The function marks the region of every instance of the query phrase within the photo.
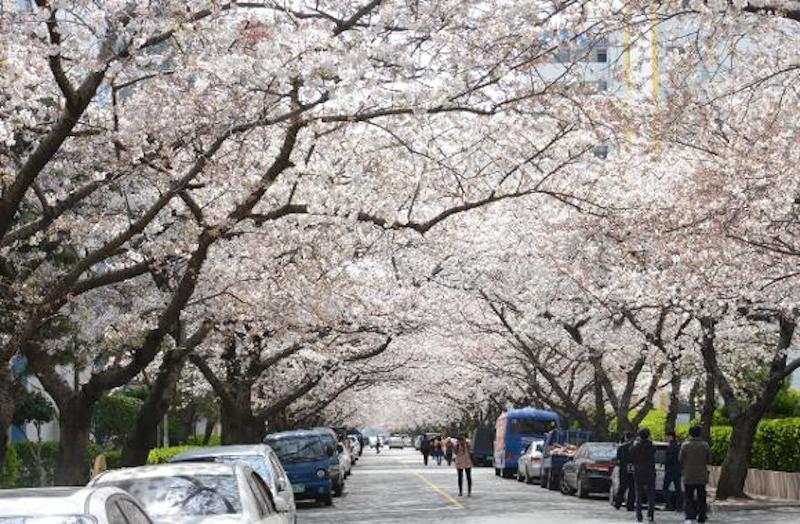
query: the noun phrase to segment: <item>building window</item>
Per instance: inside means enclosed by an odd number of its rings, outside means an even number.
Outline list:
[[[604,47],[597,46],[594,51],[594,61],[598,63],[608,63],[608,48]]]

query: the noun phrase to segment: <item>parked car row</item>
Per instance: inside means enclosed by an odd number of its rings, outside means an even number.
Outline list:
[[[312,499],[331,505],[332,497],[343,494],[345,482],[360,454],[363,440],[359,433],[340,434],[329,428],[269,434],[261,445],[221,446],[194,449],[178,454],[167,464],[118,469],[104,472],[93,478],[86,487],[0,490],[0,522],[38,523],[51,522],[74,524],[119,524],[182,523],[296,524],[296,499]]]
[[[526,444],[518,460],[517,481],[529,483],[539,483],[542,488],[553,490],[559,490],[564,494],[587,498],[590,494],[607,493],[613,505],[620,483],[616,457],[618,443],[592,441],[591,432],[579,431],[553,430],[545,435],[544,440],[534,440]],[[666,457],[666,443],[656,442],[656,486],[662,486],[664,477],[664,464]],[[657,490],[658,498],[663,495]]]

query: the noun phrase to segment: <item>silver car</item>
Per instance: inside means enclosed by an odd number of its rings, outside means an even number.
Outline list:
[[[127,522],[131,524],[148,524],[152,522],[139,502],[126,492],[117,488],[67,487],[69,488],[40,488],[0,490],[0,523],[27,524],[48,524],[52,523],[67,524],[115,524]]]
[[[518,466],[517,479],[521,482],[532,483],[541,479],[543,452],[544,441],[540,440],[535,440],[525,447],[518,461]]]
[[[292,524],[286,513],[278,513],[267,485],[255,471],[244,463],[238,462],[232,464],[208,463],[184,463],[130,468],[108,471],[94,478],[89,485],[94,487],[107,486],[121,488],[140,500],[153,521],[157,523],[186,524],[236,523],[241,524]]]
[[[294,494],[288,476],[274,450],[266,444],[250,445],[216,446],[192,449],[176,455],[171,459],[170,463],[191,462],[220,462],[225,463],[244,462],[254,469],[261,477],[270,489],[278,513],[288,513],[290,522],[296,522],[296,504]]]

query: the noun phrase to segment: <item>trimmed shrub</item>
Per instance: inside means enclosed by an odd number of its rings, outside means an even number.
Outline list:
[[[21,464],[21,462],[16,451],[13,446],[9,445],[6,450],[4,459],[4,463],[0,467],[0,488],[11,488],[16,486],[17,481]]]
[[[176,446],[164,448],[157,448],[151,449],[148,455],[147,464],[159,464],[168,463],[172,457],[187,450],[196,448],[200,446],[192,446],[187,445],[183,446]]]

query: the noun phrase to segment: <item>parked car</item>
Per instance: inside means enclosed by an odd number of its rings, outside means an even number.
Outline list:
[[[656,500],[664,503],[662,486],[663,487],[665,472],[665,461],[668,444],[664,442],[654,442],[656,449],[655,461],[656,463]],[[619,487],[619,468],[615,466],[611,473],[611,483],[609,493],[609,500],[613,506]],[[674,484],[670,484],[670,491],[674,491]]]
[[[581,498],[585,498],[594,492],[609,492],[611,485],[611,473],[614,467],[614,461],[618,444],[606,442],[587,442],[580,446],[575,454],[563,465],[561,479],[561,491],[565,494],[576,494]]]
[[[559,430],[555,429],[546,435],[544,441],[542,467],[540,486],[551,490],[560,489],[562,468],[565,463],[576,453],[579,446],[586,442],[593,440],[592,432],[577,430]]]
[[[333,495],[337,497],[341,496],[344,492],[347,466],[342,456],[344,451],[339,443],[335,432],[331,428],[320,427],[310,430],[320,436],[325,447],[334,451],[330,457],[329,473],[332,484]]]
[[[353,459],[354,463],[358,461],[358,458],[362,455],[363,451],[361,443],[357,435],[351,434],[346,436],[349,441],[353,452]]]
[[[154,522],[169,524],[188,522],[195,524],[233,522],[241,524],[292,524],[286,513],[278,513],[268,487],[261,477],[248,465],[238,462],[233,464],[209,463],[184,463],[126,468],[104,472],[90,481],[90,486],[97,487],[109,486],[123,489],[140,501]]]
[[[128,522],[132,524],[148,524],[152,522],[142,505],[128,493],[120,489],[111,487],[62,487],[57,488],[41,488],[0,490],[0,521],[15,524],[38,523],[103,524],[115,524]]]
[[[404,447],[413,447],[413,438],[409,435],[402,435],[403,443]]]
[[[281,513],[287,513],[290,522],[296,522],[296,505],[291,483],[276,453],[268,446],[264,444],[256,445],[216,446],[191,449],[173,457],[170,462],[174,463],[185,462],[219,462],[223,463],[244,462],[254,469],[261,477],[269,488],[274,500],[277,511]]]
[[[389,449],[403,449],[405,446],[405,440],[403,436],[398,434],[392,434],[388,439],[388,445]]]
[[[353,457],[352,448],[351,448],[347,439],[344,439],[337,444],[337,451],[340,455],[340,463],[345,478],[348,478],[352,474]]]
[[[493,467],[494,454],[495,428],[486,426],[479,426],[474,430],[471,441],[472,459],[475,466]]]
[[[527,445],[519,458],[518,465],[517,479],[521,482],[532,483],[541,479],[543,450],[544,440],[536,440]]]
[[[331,463],[335,453],[335,447],[325,444],[319,432],[309,431],[291,431],[267,435],[264,442],[274,450],[289,477],[294,495],[296,499],[315,499],[328,505],[332,505],[332,475],[340,475],[338,468],[338,457],[336,463],[337,472],[331,472]]]

